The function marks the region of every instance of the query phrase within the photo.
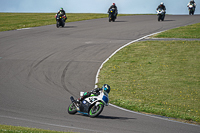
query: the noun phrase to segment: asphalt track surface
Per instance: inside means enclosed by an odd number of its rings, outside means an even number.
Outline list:
[[[72,131],[90,133],[88,132],[129,133],[196,133],[200,131],[200,126],[172,121],[161,117],[145,115],[138,113],[125,111],[112,106],[105,107],[100,116],[96,118],[90,118],[81,114],[71,115],[67,114],[67,108],[70,103],[69,97],[72,95],[78,98],[80,91],[89,91],[94,88],[96,74],[103,61],[107,59],[113,52],[122,46],[132,41],[153,33],[181,26],[183,26],[200,22],[200,15],[190,16],[166,16],[165,22],[157,22],[157,15],[139,15],[137,16],[126,16],[120,17],[114,22],[109,23],[107,18],[83,21],[67,23],[64,28],[57,28],[53,25],[4,32],[0,32],[0,124],[30,127],[62,131]]]

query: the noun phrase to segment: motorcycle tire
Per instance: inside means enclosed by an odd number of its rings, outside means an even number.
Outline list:
[[[71,114],[76,114],[77,112],[76,106],[74,106],[74,103],[71,103],[68,108],[68,113]]]
[[[161,19],[161,15],[158,16],[158,21],[162,20]]]
[[[161,21],[164,21],[164,15],[161,19]]]
[[[194,11],[190,10],[189,13],[189,15],[194,15]]]
[[[111,17],[109,17],[109,22],[111,22]]]
[[[60,26],[59,22],[57,22],[56,27],[59,28],[59,24]]]
[[[95,106],[97,105],[93,105],[90,109],[88,114],[89,116],[89,117],[93,118],[96,117],[103,111],[104,105],[100,104],[99,105]]]
[[[65,25],[65,23],[63,23],[62,26],[63,28]]]

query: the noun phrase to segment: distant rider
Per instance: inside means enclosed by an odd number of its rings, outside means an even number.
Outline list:
[[[191,0],[188,4],[187,7],[189,7],[189,5],[193,5],[194,6],[194,10],[195,12],[196,4],[194,1],[195,0]]]
[[[160,2],[162,3],[158,6],[157,10],[160,8],[164,10],[166,10],[166,8],[163,2]]]
[[[157,8],[157,10],[160,8],[164,10],[164,15],[165,17],[166,9],[166,8],[163,2],[161,2],[161,3]]]
[[[113,3],[108,10],[109,13],[110,9],[115,8],[115,13],[117,19],[118,12],[117,7],[115,3]]]
[[[65,12],[63,8],[61,7],[62,8],[58,11],[58,15],[59,13],[60,15],[65,17],[64,21],[66,21],[67,18]]]
[[[102,88],[97,88],[89,92],[85,92],[82,97],[81,97],[77,99],[77,103],[80,104],[81,101],[86,98],[92,96],[96,96],[100,95],[100,92],[98,91],[104,90],[102,91],[108,94],[109,94],[110,90],[110,86],[108,84],[104,84]]]

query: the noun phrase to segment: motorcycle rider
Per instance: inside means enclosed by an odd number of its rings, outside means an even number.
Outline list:
[[[157,8],[157,10],[160,8],[164,10],[166,10],[166,8],[163,2],[161,2],[161,3]]]
[[[115,3],[113,3],[108,10],[108,14],[109,12],[109,10],[113,8],[115,8],[115,14],[117,19],[118,12],[117,7]]]
[[[166,8],[163,2],[161,2],[161,3],[157,8],[157,10],[160,8],[164,10],[164,17],[165,15],[166,11],[165,13]]]
[[[65,17],[64,20],[65,22],[67,18],[65,12],[65,11],[62,7],[61,7],[59,11],[58,10],[58,14],[60,14],[60,15]]]
[[[110,86],[108,84],[104,84],[102,88],[97,88],[89,92],[85,92],[82,97],[81,97],[77,99],[77,103],[80,104],[81,101],[86,98],[92,96],[96,96],[100,95],[100,92],[98,91],[104,90],[102,91],[108,94],[109,94],[110,90]]]
[[[194,6],[194,10],[195,12],[196,4],[194,1],[195,0],[191,0],[188,4],[187,7],[189,7],[189,5],[193,5]]]

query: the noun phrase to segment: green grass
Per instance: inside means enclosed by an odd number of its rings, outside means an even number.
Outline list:
[[[191,25],[190,25],[177,28],[169,30],[166,31],[154,36],[154,37],[161,38],[200,38],[200,23],[195,24]]]
[[[98,87],[105,83],[111,84],[112,89],[110,95],[110,102],[114,104],[131,110],[161,115],[169,117],[178,118],[188,121],[192,121],[200,125],[200,74],[200,41],[146,41],[134,43],[122,49],[107,62],[104,65],[100,72]],[[169,30],[153,36],[153,37],[164,38],[200,38],[200,23],[177,28]]]
[[[32,128],[24,127],[14,126],[4,125],[0,125],[0,133],[73,133],[71,132],[63,132],[53,131],[40,129]]]
[[[56,13],[0,13],[0,31],[4,31],[13,30],[30,27],[34,27],[46,25],[56,24],[56,22],[55,17]],[[66,15],[68,19],[67,20],[66,22],[70,22],[86,20],[93,19],[104,18],[108,17],[108,14],[104,14],[86,13],[67,13]],[[125,16],[130,15],[132,14],[119,14],[119,16]]]
[[[145,41],[141,42],[134,43],[124,48],[118,52],[107,62],[104,65],[100,72],[98,87],[106,83],[110,85],[112,89],[110,93],[110,103],[135,111],[151,113],[170,117],[177,118],[194,121],[200,123],[200,57],[200,41]]]

